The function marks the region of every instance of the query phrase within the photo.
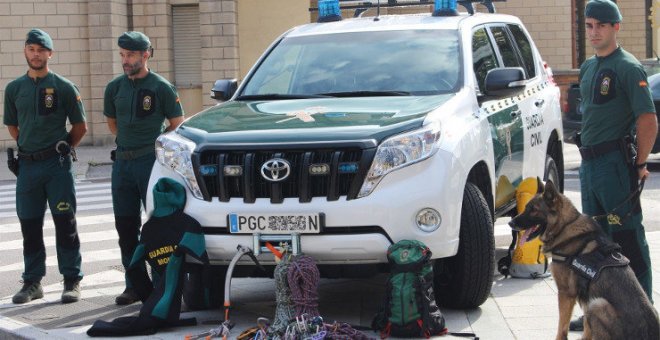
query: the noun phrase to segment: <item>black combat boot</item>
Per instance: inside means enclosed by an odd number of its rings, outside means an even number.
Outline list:
[[[23,286],[20,291],[13,296],[12,301],[15,304],[21,304],[29,302],[35,299],[43,298],[43,290],[40,282],[24,281]]]

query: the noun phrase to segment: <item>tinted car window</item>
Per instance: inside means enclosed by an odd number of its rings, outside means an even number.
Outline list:
[[[308,95],[365,91],[402,91],[417,95],[427,95],[454,92],[462,85],[462,59],[456,30],[411,30],[407,31],[356,32],[292,37],[283,39],[268,55],[248,81],[242,95],[277,94],[293,94]]]
[[[488,71],[497,67],[498,67],[496,56],[485,28],[479,28],[473,34],[472,41],[473,63],[473,67],[480,91],[484,92],[484,84],[486,75]]]
[[[504,27],[492,27],[491,30],[492,33],[501,55],[505,67],[518,67],[522,66],[519,61],[515,50],[511,41]]]
[[[529,78],[534,78],[536,74],[535,71],[535,64],[533,55],[531,45],[527,37],[521,28],[517,25],[510,24],[508,27],[513,36],[516,43],[519,49],[523,60],[524,66]]]

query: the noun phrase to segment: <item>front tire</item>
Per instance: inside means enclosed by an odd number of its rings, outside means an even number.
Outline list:
[[[493,223],[486,200],[477,186],[471,183],[467,183],[464,191],[461,214],[461,222],[458,253],[453,257],[435,260],[434,269],[434,291],[438,305],[451,308],[462,309],[475,308],[484,303],[490,293],[493,278],[495,250],[493,228]]]
[[[553,158],[549,155],[546,156],[544,176],[543,180],[546,181],[551,180],[555,186],[555,187],[560,188],[562,187],[560,181],[560,177],[558,168]]]

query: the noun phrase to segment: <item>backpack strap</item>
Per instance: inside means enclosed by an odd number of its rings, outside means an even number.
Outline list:
[[[498,272],[503,275],[507,278],[510,274],[510,270],[512,262],[512,256],[515,246],[517,242],[518,232],[513,230],[512,231],[512,240],[510,245],[508,249],[507,255],[499,259],[497,264]],[[546,269],[548,264],[546,259]]]

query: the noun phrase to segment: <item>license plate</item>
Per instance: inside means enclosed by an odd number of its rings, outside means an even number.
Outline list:
[[[228,222],[230,233],[242,233],[251,234],[255,233],[274,234],[293,234],[291,233],[310,234],[319,233],[322,227],[322,214],[244,214],[230,213],[228,216]]]

